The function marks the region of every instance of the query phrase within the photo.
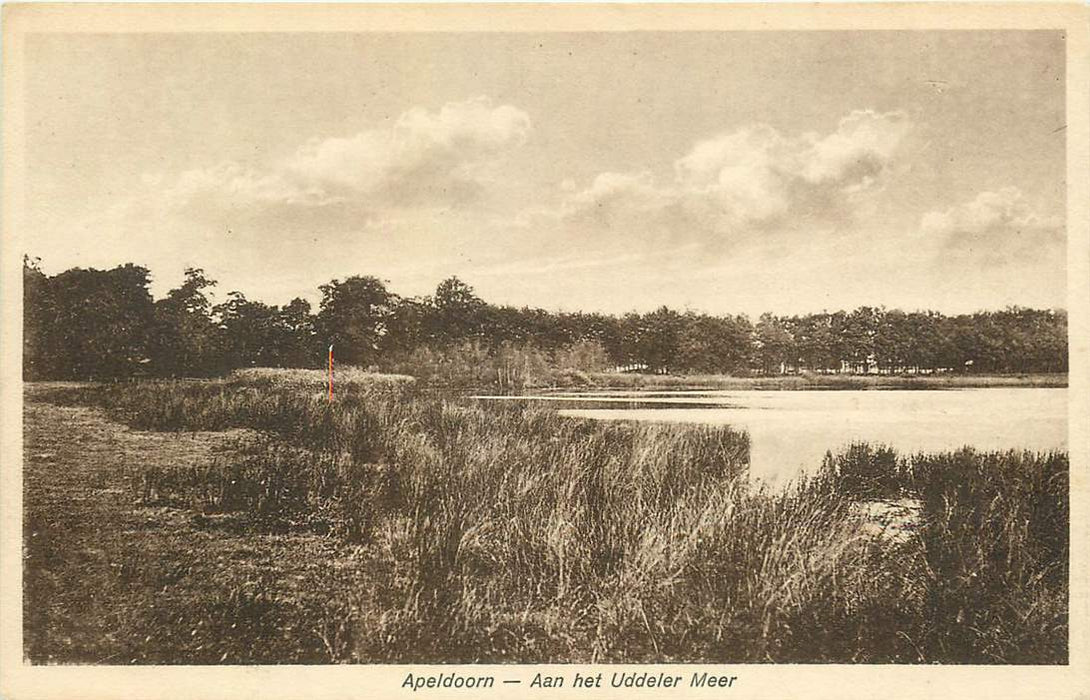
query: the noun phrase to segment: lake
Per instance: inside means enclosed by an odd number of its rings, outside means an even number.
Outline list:
[[[948,451],[968,445],[983,450],[1031,449],[1036,451],[1067,450],[1067,388],[985,388],[941,390],[671,391],[613,391],[552,394],[538,396],[478,398],[562,402],[562,415],[605,420],[632,420],[727,425],[748,432],[751,439],[751,475],[774,484],[820,465],[826,451],[837,451],[856,441],[886,445],[901,453]]]

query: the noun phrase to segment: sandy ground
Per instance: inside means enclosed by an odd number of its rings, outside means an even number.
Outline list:
[[[921,504],[918,499],[903,498],[890,500],[880,500],[858,503],[853,510],[860,520],[861,528],[863,532],[889,542],[899,544],[907,542],[918,532],[921,524]]]

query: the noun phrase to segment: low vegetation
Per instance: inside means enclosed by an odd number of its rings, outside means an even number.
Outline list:
[[[281,547],[286,536],[335,548],[319,565],[328,569],[303,591],[275,593],[292,558],[249,568],[246,580],[227,592],[191,595],[188,609],[164,610],[154,642],[138,643],[151,621],[110,626],[108,644],[123,644],[126,661],[219,662],[220,647],[195,649],[185,634],[238,641],[222,655],[237,662],[266,649],[295,648],[278,660],[357,662],[626,662],[659,661],[758,662],[1064,663],[1067,658],[1067,454],[978,453],[902,456],[864,444],[830,457],[814,475],[774,492],[749,482],[747,435],[726,428],[578,420],[520,402],[483,404],[438,394],[412,378],[342,372],[333,403],[327,399],[322,371],[253,371],[211,381],[156,381],[35,389],[34,399],[58,406],[97,407],[117,422],[152,431],[234,431],[214,457],[130,469],[129,508],[188,514],[202,527],[230,521],[232,527],[200,540],[211,549],[240,539],[256,547]],[[874,536],[861,527],[858,502],[910,498],[920,503],[920,519],[903,539]],[[47,589],[33,583],[47,571],[73,565],[60,530],[38,526],[53,537],[28,538],[27,598],[36,606]],[[57,656],[54,626],[26,623],[31,660],[89,660]],[[131,577],[100,584],[119,601],[103,613],[127,621],[124,599],[134,584]],[[185,573],[153,584],[165,594],[199,585]],[[125,561],[136,570],[178,566],[177,561],[141,560],[137,549]],[[26,494],[30,520],[49,521],[39,491]],[[194,622],[193,600],[211,612]],[[83,585],[74,568],[67,585]]]
[[[826,459],[823,472],[834,476],[841,492],[866,500],[911,496],[919,500],[923,520],[918,542],[927,584],[923,600],[927,617],[937,623],[913,641],[943,658],[957,659],[960,653],[971,650],[971,659],[978,662],[1031,662],[1066,658],[1069,554],[1069,461],[1066,453],[978,453],[968,448],[953,453],[900,458],[890,450],[861,444]]]
[[[543,377],[533,384],[528,384],[523,388],[536,388],[541,387],[571,389],[588,388],[638,390],[798,390],[817,389],[862,390],[870,389],[935,390],[961,388],[1014,387],[1061,388],[1068,385],[1067,375],[1054,373],[997,375],[951,374],[864,375],[803,372],[798,374],[744,377],[693,374],[679,375],[603,372],[579,372],[564,374],[556,373]]]

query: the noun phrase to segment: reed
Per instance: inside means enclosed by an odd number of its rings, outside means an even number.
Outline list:
[[[1067,454],[961,452],[901,457],[882,447],[859,445],[827,458],[821,470],[781,490],[762,489],[748,481],[748,435],[723,427],[591,421],[560,417],[553,409],[514,402],[475,404],[429,391],[408,379],[349,373],[332,404],[322,391],[322,372],[250,370],[219,381],[151,382],[58,389],[49,400],[96,405],[133,426],[157,430],[245,429],[236,448],[204,466],[156,476],[166,497],[206,513],[242,513],[259,529],[316,531],[364,547],[390,576],[329,591],[327,612],[314,612],[326,648],[340,661],[542,661],[899,662],[1060,663],[1067,659]],[[853,503],[896,496],[920,501],[920,532],[892,543],[865,533]]]

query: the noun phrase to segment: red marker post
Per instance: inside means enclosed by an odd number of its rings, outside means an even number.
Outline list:
[[[333,399],[333,374],[334,370],[333,347],[332,343],[329,347],[328,362],[328,371],[329,375],[328,382],[328,398],[331,403]]]

